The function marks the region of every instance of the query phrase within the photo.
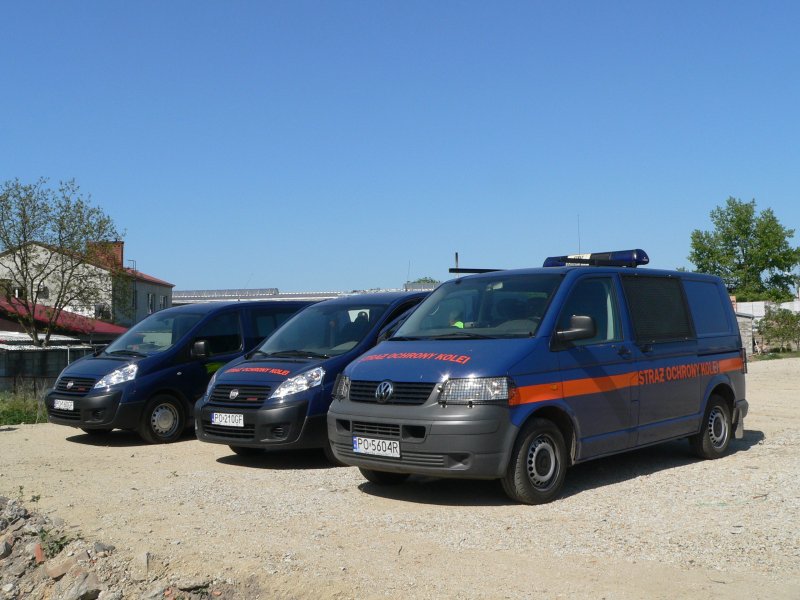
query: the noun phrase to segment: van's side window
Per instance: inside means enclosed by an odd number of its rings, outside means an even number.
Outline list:
[[[694,335],[679,279],[671,277],[634,276],[622,277],[623,287],[630,312],[636,339],[639,343],[673,341],[689,339]]]
[[[730,303],[728,295],[723,295],[723,291],[715,282],[690,280],[683,281],[687,297],[694,319],[695,330],[699,336],[710,335],[725,335],[733,333],[731,325],[728,319],[729,310],[726,305]]]
[[[620,325],[612,278],[604,277],[593,277],[580,280],[572,290],[562,309],[558,323],[558,330],[568,329],[572,315],[590,316],[594,321],[596,329],[596,337],[575,341],[573,345],[584,345],[610,342],[621,339]]]
[[[236,352],[242,348],[242,332],[238,313],[232,312],[228,312],[217,316],[213,318],[202,327],[196,338],[199,340],[206,340],[208,343],[209,353],[211,356],[221,354]]]

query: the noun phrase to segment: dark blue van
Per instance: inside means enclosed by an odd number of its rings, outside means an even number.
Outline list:
[[[250,353],[220,369],[209,384],[207,392],[195,408],[195,429],[198,440],[229,445],[234,452],[243,455],[255,454],[267,449],[322,448],[331,459],[325,421],[334,381],[348,363],[376,344],[381,331],[418,304],[428,294],[420,292],[392,292],[347,296],[314,304],[298,313]]]
[[[380,484],[399,483],[412,474],[448,477],[499,479],[510,498],[532,504],[550,501],[559,494],[569,465],[673,439],[688,438],[697,456],[714,459],[724,454],[733,435],[741,437],[748,404],[745,398],[745,357],[736,320],[726,289],[719,278],[702,274],[633,268],[649,261],[642,250],[547,259],[544,268],[485,272],[446,282],[437,288],[389,339],[348,365],[338,382],[328,416],[328,433],[336,459],[359,467],[366,480]]]
[[[81,428],[88,434],[102,434],[117,428],[137,431],[145,441],[153,443],[173,442],[180,437],[187,424],[191,424],[194,403],[203,393],[213,373],[224,364],[242,355],[284,323],[296,312],[311,303],[306,301],[255,301],[251,302],[221,302],[188,305],[162,310],[147,317],[97,354],[79,359],[64,369],[51,390],[45,394],[45,404],[50,422]]]

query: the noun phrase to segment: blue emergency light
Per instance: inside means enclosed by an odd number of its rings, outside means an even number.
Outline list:
[[[649,263],[649,258],[645,251],[641,249],[627,250],[597,253],[583,254],[549,257],[544,260],[543,267],[583,266],[588,265],[592,266],[635,267],[641,265],[645,265]]]

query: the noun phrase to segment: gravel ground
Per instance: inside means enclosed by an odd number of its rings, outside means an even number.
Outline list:
[[[85,539],[98,539],[116,546],[116,555],[133,563],[147,551],[151,556],[148,578],[202,578],[226,583],[232,598],[529,598],[692,598],[719,594],[729,598],[800,598],[800,358],[751,363],[748,384],[750,407],[744,439],[733,442],[731,455],[716,461],[698,461],[690,456],[687,442],[674,442],[581,465],[568,472],[564,497],[549,505],[534,507],[510,503],[497,482],[414,479],[399,487],[381,488],[365,482],[355,468],[329,467],[320,452],[286,453],[254,458],[235,457],[225,446],[200,443],[190,437],[170,446],[144,446],[134,434],[118,431],[101,439],[52,424],[0,427],[0,495],[22,499],[32,509],[74,525]]]

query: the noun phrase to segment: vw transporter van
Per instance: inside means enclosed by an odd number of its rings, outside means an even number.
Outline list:
[[[696,455],[714,459],[726,453],[732,436],[741,437],[748,404],[745,398],[745,357],[735,315],[721,279],[703,274],[634,268],[650,262],[642,250],[547,258],[544,268],[486,272],[448,281],[437,288],[386,342],[364,354],[345,369],[337,384],[328,417],[328,433],[336,459],[359,467],[365,479],[378,484],[400,483],[411,474],[445,477],[500,479],[507,494],[517,501],[534,504],[552,501],[561,490],[567,468],[576,463],[674,439],[688,438]]]

